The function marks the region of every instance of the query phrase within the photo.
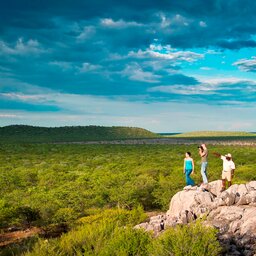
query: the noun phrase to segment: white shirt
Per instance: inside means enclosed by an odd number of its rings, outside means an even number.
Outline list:
[[[233,161],[232,160],[228,161],[225,156],[221,156],[221,158],[223,161],[223,171],[228,171],[235,170],[235,165]]]

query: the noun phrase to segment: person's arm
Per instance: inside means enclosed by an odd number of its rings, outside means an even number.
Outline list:
[[[208,153],[208,151],[206,150],[202,150],[200,149],[199,153],[201,157],[203,157],[207,155]]]
[[[233,161],[232,160],[231,167],[231,173],[233,179],[235,169],[235,165]]]
[[[221,158],[221,154],[216,152],[213,152],[212,154],[217,157],[220,158]]]
[[[184,163],[183,172],[185,175],[185,167],[186,163],[185,165],[185,160],[184,158]]]
[[[192,168],[192,174],[194,174],[194,160],[192,158],[192,166],[193,170]]]

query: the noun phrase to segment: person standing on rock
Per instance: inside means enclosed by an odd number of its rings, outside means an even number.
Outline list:
[[[194,161],[192,157],[191,158],[191,154],[190,152],[186,152],[185,154],[184,163],[184,167],[183,171],[185,175],[186,180],[186,184],[187,186],[189,185],[194,186],[195,184],[194,180],[190,177],[190,174],[194,174]]]
[[[199,155],[201,156],[201,173],[203,181],[203,185],[207,185],[208,184],[207,171],[208,159],[207,161],[208,157],[208,150],[205,144],[202,144],[202,145],[198,147],[199,151]]]
[[[232,159],[232,155],[229,153],[224,156],[218,153],[214,153],[215,156],[220,157],[223,161],[222,181],[222,187],[221,192],[225,190],[226,188],[226,179],[228,182],[228,186],[229,188],[232,184],[232,179],[234,174],[235,168],[235,164]]]

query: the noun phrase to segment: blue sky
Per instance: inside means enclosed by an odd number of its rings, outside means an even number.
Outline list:
[[[256,121],[256,15],[256,2],[252,0],[207,0],[181,1],[177,0],[105,1],[68,0],[62,1],[0,0],[0,126],[15,124],[27,124],[40,126],[91,125],[120,126],[136,126],[145,128],[155,132],[181,132],[202,130],[256,131]]]

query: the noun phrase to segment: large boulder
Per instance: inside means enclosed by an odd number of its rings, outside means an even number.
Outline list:
[[[193,216],[193,218],[196,218],[209,211],[214,205],[213,206],[214,197],[211,193],[205,190],[191,188],[191,190],[186,189],[175,194],[171,200],[169,209],[166,214],[167,215],[167,219],[169,219],[173,220],[181,218],[182,214],[184,219],[184,213],[188,214]],[[178,221],[183,223],[185,221]],[[191,216],[187,216],[190,218],[191,220]]]
[[[161,215],[154,216],[150,218],[148,222],[139,224],[140,225],[136,225],[135,228],[143,228],[144,230],[154,232],[152,233],[156,236],[162,231],[163,231],[166,224],[166,216],[165,214],[161,214]]]
[[[207,190],[213,194],[215,196],[219,196],[221,193],[222,186],[222,182],[221,180],[217,180],[212,182],[211,182],[207,184]]]
[[[248,191],[255,190],[256,190],[256,181],[252,181],[248,183],[247,182],[246,186],[248,190]]]
[[[244,211],[240,223],[241,221],[241,225],[239,231],[241,236],[246,235],[254,235],[256,239],[256,207],[250,207],[246,206],[248,207],[244,207]]]
[[[235,184],[233,185],[225,191],[221,192],[221,180],[220,180],[209,183],[206,187],[186,187],[181,191],[175,194],[172,198],[166,215],[152,217],[148,223],[141,224],[136,227],[148,230],[152,230],[156,236],[162,231],[161,222],[166,226],[174,226],[178,224],[186,224],[204,215],[206,225],[210,225],[216,227],[219,231],[219,238],[230,250],[226,255],[246,255],[251,256],[253,251],[256,251],[256,181],[252,181],[246,184]]]

